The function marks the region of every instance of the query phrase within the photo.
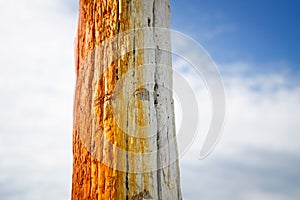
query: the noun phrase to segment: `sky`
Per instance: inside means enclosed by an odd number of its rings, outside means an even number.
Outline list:
[[[199,107],[199,132],[196,139],[180,160],[182,192],[184,199],[193,200],[203,199],[208,200],[224,199],[289,200],[296,200],[300,198],[300,141],[300,86],[299,82],[300,56],[300,25],[299,2],[290,0],[236,1],[207,1],[197,0],[175,1],[171,0],[171,28],[190,36],[204,48],[218,67],[223,80],[226,96],[226,118],[221,137],[214,150],[205,160],[199,160],[199,153],[211,119],[211,100],[204,81],[196,75],[190,65],[175,56],[173,60],[173,66],[176,71],[186,78],[195,92]],[[72,116],[75,82],[73,46],[77,23],[78,1],[64,0],[40,0],[8,1],[0,0],[0,56],[0,95],[0,199],[8,200],[21,199],[25,200],[46,199],[70,199],[72,164]],[[180,112],[175,112],[178,120]]]

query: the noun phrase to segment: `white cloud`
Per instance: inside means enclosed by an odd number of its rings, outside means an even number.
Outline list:
[[[2,16],[0,20],[1,25],[0,50],[1,55],[0,66],[1,70],[0,77],[0,88],[1,92],[0,107],[1,111],[0,118],[0,186],[0,199],[68,199],[70,195],[71,163],[72,116],[74,80],[73,44],[77,23],[77,16],[72,14],[63,1],[55,0],[40,1],[36,0],[14,1],[1,2],[0,11]]]
[[[254,199],[286,199],[290,200],[298,199],[300,195],[297,189],[300,185],[298,170],[300,163],[298,156],[300,152],[300,136],[299,132],[300,126],[299,122],[300,116],[300,85],[294,75],[282,71],[256,72],[256,66],[249,64],[235,63],[221,66],[220,68],[231,72],[222,72],[223,76],[227,98],[227,111],[226,122],[222,137],[213,153],[205,160],[201,161],[197,160],[204,137],[200,135],[181,161],[181,171],[184,195],[188,199]],[[200,99],[207,99],[207,95],[203,95],[205,88],[197,87],[202,93],[198,93]],[[193,73],[184,70],[186,77],[193,76]],[[206,127],[208,126],[209,120],[200,120]],[[212,110],[202,109],[204,116]],[[197,84],[194,78],[193,85]]]

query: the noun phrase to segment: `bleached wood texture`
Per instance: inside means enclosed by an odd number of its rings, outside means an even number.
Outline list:
[[[177,157],[177,148],[175,135],[174,112],[171,88],[172,84],[171,54],[161,49],[171,49],[170,36],[167,31],[160,31],[153,27],[169,28],[170,20],[170,9],[169,0],[80,0],[80,10],[75,52],[76,60],[76,90],[74,106],[73,143],[73,157],[72,200],[92,200],[97,199],[134,200],[151,199],[176,200],[181,198],[179,169]],[[127,31],[130,33],[128,37],[116,36]],[[110,38],[117,38],[107,46],[105,41]],[[123,52],[119,58],[118,52]]]

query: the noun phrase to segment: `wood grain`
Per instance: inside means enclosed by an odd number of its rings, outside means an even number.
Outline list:
[[[157,31],[153,27],[170,28],[170,6],[168,0],[80,0],[80,6],[77,36],[75,42],[76,76],[76,87],[74,107],[73,140],[73,165],[72,188],[72,200],[115,199],[119,200],[160,199],[168,199],[172,200],[181,199],[179,167],[178,160],[171,161],[178,156],[175,133],[174,112],[172,94],[172,69],[171,54],[160,49],[171,49],[170,35],[163,31]],[[106,45],[105,41],[111,38],[118,38],[113,42]],[[118,37],[118,35],[129,31],[129,37]],[[119,56],[117,52],[126,52]]]

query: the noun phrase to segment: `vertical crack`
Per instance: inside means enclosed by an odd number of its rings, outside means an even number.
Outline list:
[[[133,76],[135,76],[135,72],[136,62],[136,34],[135,25],[134,23],[134,28],[133,33],[134,31],[133,40]]]
[[[125,178],[126,194],[126,200],[130,199],[129,198],[129,182],[128,175],[129,167],[128,152],[128,136],[129,135],[125,134],[125,142],[126,154],[125,152],[126,158],[126,173]],[[128,132],[128,119],[129,115],[128,117],[129,109],[129,103],[128,101],[127,107],[127,111],[126,113],[127,115],[126,120],[127,118],[126,125],[126,129],[127,129],[126,131]]]
[[[158,107],[158,95],[159,97],[158,90],[158,75],[157,71],[158,65],[159,50],[155,47],[153,46],[155,52],[154,63],[155,68],[154,71],[154,83],[155,81],[154,88],[154,105],[156,117],[157,131],[156,135],[157,153],[157,168],[158,168],[156,173],[157,179],[157,187],[158,199],[162,199],[161,177],[161,170],[160,153],[159,148],[160,150],[160,144],[159,125]],[[153,0],[152,15],[153,19],[152,20],[153,36],[154,46],[156,43],[156,32],[155,28],[156,20],[156,11],[155,13],[156,5],[156,0]]]
[[[152,27],[156,26],[155,25],[155,1],[157,0],[153,0],[152,13],[153,20],[152,21]]]
[[[118,35],[120,32],[120,27],[121,23],[120,20],[121,22],[120,17],[121,19],[120,14],[120,0],[118,0],[117,7],[117,14],[118,20],[117,24],[118,22],[117,31]]]

